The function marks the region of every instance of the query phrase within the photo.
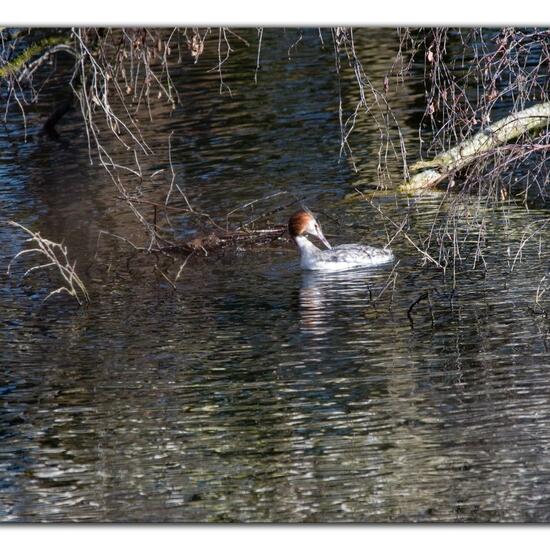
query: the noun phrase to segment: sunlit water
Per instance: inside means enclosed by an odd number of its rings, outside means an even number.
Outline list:
[[[132,232],[131,217],[115,217],[112,185],[100,167],[89,166],[86,141],[76,118],[64,128],[72,143],[35,142],[13,144],[2,134],[1,195],[5,218],[19,221],[54,239],[65,239],[89,288],[93,303],[81,309],[64,294],[42,302],[57,280],[44,274],[20,281],[28,262],[16,260],[10,278],[5,273],[8,261],[23,247],[23,234],[2,225],[0,296],[0,512],[2,521],[369,522],[408,521],[548,521],[550,517],[550,385],[547,320],[534,303],[549,261],[547,213],[506,205],[486,211],[485,269],[472,270],[478,235],[458,220],[457,231],[464,240],[463,261],[445,273],[427,263],[401,234],[391,244],[399,263],[382,268],[324,275],[299,271],[297,253],[288,242],[190,260],[174,290],[148,260],[116,242],[98,239],[98,229]],[[308,34],[288,61],[288,47],[298,38],[295,31],[267,34],[258,86],[252,84],[256,57],[246,70],[233,69],[233,98],[219,95],[218,76],[199,64],[182,84],[191,99],[177,113],[154,120],[151,138],[165,144],[173,128],[175,168],[193,203],[217,215],[269,193],[305,194],[333,243],[358,241],[381,246],[397,231],[365,201],[342,200],[357,185],[375,181],[378,136],[366,126],[358,128],[366,153],[359,175],[346,160],[339,161],[338,101],[330,48],[322,49],[315,31]],[[408,216],[407,233],[417,239],[427,235],[442,201],[438,195],[412,199],[387,192],[374,201],[398,225]],[[365,55],[373,60],[371,71],[379,80],[397,45],[389,31],[373,31]],[[414,151],[414,118],[424,111],[422,103],[412,92],[394,101]],[[541,231],[525,242],[529,226]],[[279,212],[277,221],[284,222],[290,211]],[[179,265],[163,265],[173,276]],[[485,208],[472,198],[471,209]]]

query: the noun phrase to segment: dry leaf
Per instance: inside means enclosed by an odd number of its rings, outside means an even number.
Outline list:
[[[195,59],[195,64],[198,60],[199,56],[203,53],[204,47],[204,42],[202,41],[201,40],[199,35],[195,34],[192,39],[190,49],[191,47],[191,54]]]

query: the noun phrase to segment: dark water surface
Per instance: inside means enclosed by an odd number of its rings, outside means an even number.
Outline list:
[[[89,165],[86,140],[76,113],[61,129],[69,143],[11,141],[23,131],[15,116],[0,134],[0,196],[4,219],[16,220],[55,240],[65,239],[90,292],[93,303],[81,309],[64,294],[42,302],[57,280],[44,274],[20,280],[29,263],[16,261],[11,278],[4,274],[9,260],[22,248],[25,235],[1,225],[0,328],[0,518],[4,521],[157,521],[217,522],[548,521],[550,517],[550,363],[547,320],[532,309],[550,257],[547,213],[508,204],[488,209],[482,200],[471,198],[455,228],[463,244],[463,261],[445,275],[426,264],[402,234],[391,243],[399,264],[381,269],[328,275],[303,273],[298,269],[296,252],[287,242],[193,260],[185,267],[175,290],[143,258],[116,242],[97,238],[100,228],[130,236],[136,231],[131,215],[120,215],[112,186],[101,167]],[[382,246],[396,231],[368,202],[343,200],[354,186],[376,184],[380,140],[373,119],[361,118],[354,140],[359,173],[339,155],[338,90],[331,47],[322,48],[317,33],[310,30],[287,58],[299,31],[266,31],[258,84],[254,85],[255,53],[237,51],[226,75],[234,97],[219,94],[219,74],[206,72],[216,61],[215,52],[195,66],[186,61],[178,78],[184,99],[175,112],[160,111],[145,131],[152,147],[162,149],[172,131],[174,168],[192,203],[217,216],[259,197],[284,192],[270,203],[287,202],[292,193],[305,196],[335,243],[359,241]],[[441,195],[409,198],[387,191],[376,196],[375,204],[399,224],[408,215],[407,234],[419,239],[428,234],[441,205]],[[399,46],[391,31],[370,30],[364,34],[362,60],[378,86]],[[391,99],[412,156],[424,102],[415,90],[403,87]],[[485,220],[484,259],[487,270],[472,270],[478,236],[466,222],[480,211]],[[40,113],[29,112],[29,133],[39,126]],[[262,204],[237,216],[262,214]],[[183,236],[190,229],[183,218],[178,228]],[[283,210],[276,220],[284,222],[290,211]],[[399,163],[389,160],[393,172],[399,174]]]

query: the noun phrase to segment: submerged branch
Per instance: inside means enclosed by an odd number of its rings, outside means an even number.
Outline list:
[[[188,240],[163,246],[159,248],[159,252],[171,252],[187,254],[191,254],[201,252],[205,255],[232,246],[247,246],[249,247],[273,241],[283,237],[287,230],[286,225],[269,228],[250,230],[239,230],[219,232],[213,232]]]
[[[85,302],[90,302],[90,296],[84,284],[75,271],[76,263],[71,264],[68,258],[68,254],[67,247],[44,238],[38,232],[34,232],[26,227],[16,222],[10,221],[7,223],[26,232],[31,237],[27,240],[36,244],[36,248],[25,249],[16,254],[9,264],[7,270],[7,274],[9,275],[14,261],[25,254],[34,253],[41,255],[46,258],[47,262],[42,264],[36,265],[28,269],[23,276],[24,277],[35,271],[52,267],[56,267],[58,272],[65,284],[49,293],[44,300],[45,301],[54,295],[65,292],[76,299],[80,306]]]
[[[206,256],[212,253],[221,251],[232,246],[247,247],[252,247],[274,241],[283,238],[287,231],[286,225],[277,225],[266,229],[240,230],[222,230],[210,232],[191,239],[176,241],[169,241],[165,239],[158,239],[155,247],[140,246],[121,236],[104,230],[100,231],[100,235],[107,235],[124,242],[137,251],[149,254],[153,253],[172,254],[188,256],[196,254]]]

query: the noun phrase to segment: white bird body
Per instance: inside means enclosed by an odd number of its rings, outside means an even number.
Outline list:
[[[394,260],[394,256],[390,249],[380,248],[359,244],[345,244],[333,247],[328,243],[312,213],[306,210],[300,210],[289,219],[289,231],[300,252],[300,267],[305,270],[338,271],[360,267],[364,267],[380,265]],[[306,233],[315,236],[327,246],[327,250],[321,250],[308,239]]]

